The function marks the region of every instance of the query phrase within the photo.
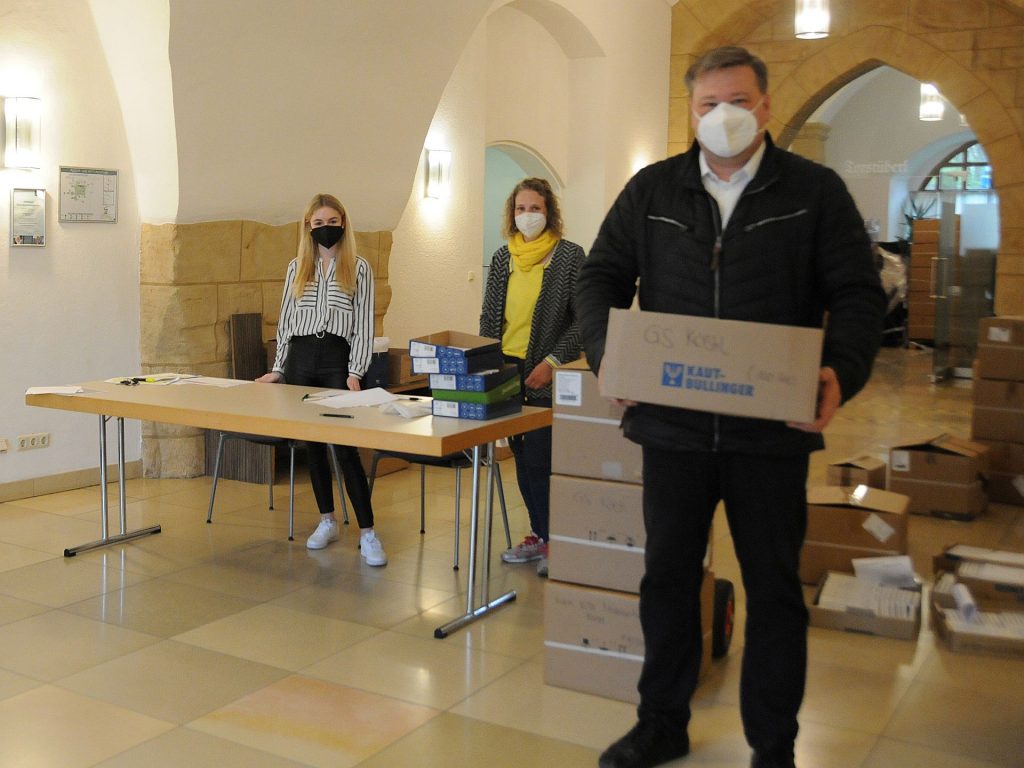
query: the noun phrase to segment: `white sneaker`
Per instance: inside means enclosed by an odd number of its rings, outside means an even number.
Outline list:
[[[306,548],[316,550],[325,548],[331,542],[338,540],[339,534],[339,529],[336,521],[322,518],[316,529],[309,537],[306,543]]]
[[[361,534],[360,543],[360,554],[366,561],[367,565],[374,566],[383,566],[387,564],[387,557],[384,551],[381,543],[373,531]]]

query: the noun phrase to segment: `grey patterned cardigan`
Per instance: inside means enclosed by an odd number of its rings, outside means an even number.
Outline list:
[[[579,245],[563,239],[557,243],[543,277],[542,286],[533,315],[524,368],[528,373],[549,355],[562,364],[577,360],[580,355],[580,342],[575,303],[575,284],[586,255]],[[480,320],[480,336],[501,339],[503,327],[511,255],[506,244],[495,252],[490,266]],[[550,385],[540,390],[529,390],[529,398],[552,398]]]

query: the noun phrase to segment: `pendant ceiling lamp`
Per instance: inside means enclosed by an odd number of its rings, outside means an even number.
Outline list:
[[[796,0],[794,23],[795,36],[800,39],[820,39],[828,36],[830,23],[829,0]]]

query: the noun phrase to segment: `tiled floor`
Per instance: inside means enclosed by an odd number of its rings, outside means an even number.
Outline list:
[[[297,496],[298,541],[286,541],[286,511],[267,512],[263,487],[222,481],[213,526],[204,524],[209,479],[129,481],[129,527],[161,522],[161,535],[65,560],[62,548],[98,538],[98,491],[94,488],[0,504],[0,766],[15,768],[135,767],[441,766],[593,766],[601,749],[633,723],[632,706],[542,684],[544,583],[530,566],[493,565],[491,596],[515,587],[518,600],[444,640],[433,639],[434,628],[464,611],[466,571],[452,572],[452,474],[437,469],[428,475],[428,533],[418,533],[418,473],[405,471],[380,479],[375,492],[377,527],[392,561],[385,569],[368,568],[357,555],[354,530],[323,552],[306,552],[303,539],[316,521],[310,492]],[[926,628],[916,643],[811,629],[809,686],[801,717],[798,764],[808,768],[986,768],[1024,766],[1024,661],[946,652]],[[828,429],[829,450],[813,458],[812,482],[821,480],[826,461],[865,451],[884,457],[890,444],[943,430],[968,435],[970,384],[928,384],[929,353],[886,349],[870,386]],[[694,751],[681,765],[746,768],[749,758],[739,722],[737,684],[742,641],[739,630],[728,657],[716,663],[698,691],[691,733]],[[919,574],[929,575],[931,554],[953,541],[1024,549],[1024,511],[994,504],[987,516],[970,524],[912,517],[911,549]],[[739,582],[725,523],[716,526],[715,574]],[[514,484],[514,466],[504,463],[514,534],[524,534],[525,516]]]

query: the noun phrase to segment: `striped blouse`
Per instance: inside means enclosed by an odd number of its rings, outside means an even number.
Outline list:
[[[272,370],[283,374],[290,341],[295,336],[313,335],[324,332],[344,337],[350,343],[349,374],[361,379],[369,366],[372,354],[374,321],[374,290],[372,273],[369,264],[362,258],[356,255],[356,284],[354,296],[344,292],[335,281],[335,259],[331,257],[325,274],[321,262],[317,258],[317,279],[307,284],[300,298],[296,299],[292,289],[297,270],[297,258],[290,262],[285,281],[277,332],[277,352]]]

